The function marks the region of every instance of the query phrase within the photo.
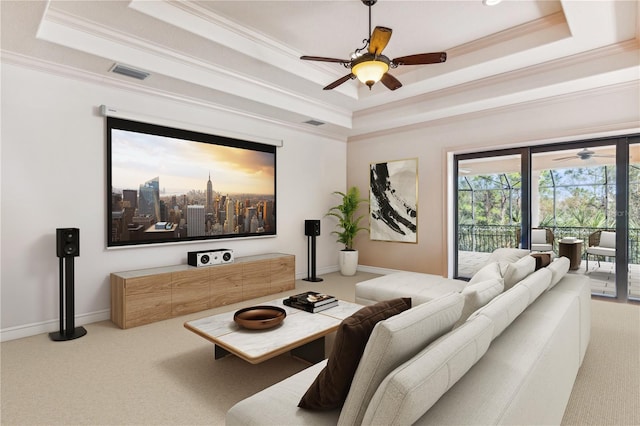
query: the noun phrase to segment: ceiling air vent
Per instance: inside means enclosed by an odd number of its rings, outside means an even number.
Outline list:
[[[141,80],[143,80],[150,76],[150,73],[136,69],[131,67],[116,63],[110,70],[111,72],[123,75]]]
[[[309,124],[314,126],[318,126],[326,124],[323,122],[311,119],[304,122],[305,124]]]

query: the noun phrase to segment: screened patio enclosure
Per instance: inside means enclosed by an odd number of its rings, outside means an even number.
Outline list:
[[[554,256],[558,256],[561,242],[573,239],[580,241],[578,267],[572,272],[589,274],[592,280],[602,276],[606,285],[592,285],[593,294],[616,297],[615,258],[590,255],[589,271],[586,270],[586,255],[590,237],[598,231],[615,231],[619,214],[623,211],[627,218],[628,284],[630,299],[640,299],[640,150],[638,144],[629,144],[629,162],[625,166],[625,182],[628,207],[616,208],[618,172],[616,162],[616,145],[589,146],[590,158],[582,158],[575,153],[583,153],[581,146],[547,152],[533,152],[522,162],[523,154],[491,155],[457,159],[457,248],[456,277],[469,278],[483,264],[490,253],[501,247],[529,247],[530,241],[522,238],[523,210],[528,212],[525,218],[531,229],[542,228],[552,235],[549,242]],[[522,170],[531,170],[523,179]],[[523,185],[530,189],[523,192]]]

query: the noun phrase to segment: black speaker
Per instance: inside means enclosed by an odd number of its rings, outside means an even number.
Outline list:
[[[320,236],[320,220],[305,220],[305,235],[307,236],[308,250],[308,277],[302,280],[313,282],[320,282],[324,279],[316,277],[316,236]]]
[[[61,258],[72,257],[77,257],[80,255],[79,246],[79,228],[56,228],[57,253],[57,257]]]
[[[320,220],[305,220],[305,236],[319,236],[320,234]]]

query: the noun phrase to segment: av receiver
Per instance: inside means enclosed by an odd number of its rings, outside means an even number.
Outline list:
[[[229,249],[216,249],[214,250],[207,250],[188,252],[188,264],[197,267],[233,263],[234,259],[233,250]]]

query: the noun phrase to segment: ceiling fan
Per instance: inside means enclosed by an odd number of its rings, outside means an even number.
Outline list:
[[[350,68],[351,72],[326,86],[322,90],[330,90],[349,80],[357,78],[371,89],[376,82],[381,81],[389,90],[395,90],[403,86],[400,81],[388,73],[389,68],[395,68],[401,65],[421,65],[446,62],[447,52],[424,53],[398,57],[391,60],[381,53],[389,41],[393,30],[387,27],[377,26],[371,32],[371,8],[378,0],[361,0],[369,9],[369,37],[363,40],[364,46],[354,51],[349,60],[312,56],[301,56],[300,59],[304,60],[341,63],[345,68]]]
[[[614,155],[597,155],[594,151],[584,148],[572,156],[561,157],[553,159],[553,161],[563,161],[577,158],[581,160],[588,160],[594,157],[607,158],[611,158],[616,156]]]

